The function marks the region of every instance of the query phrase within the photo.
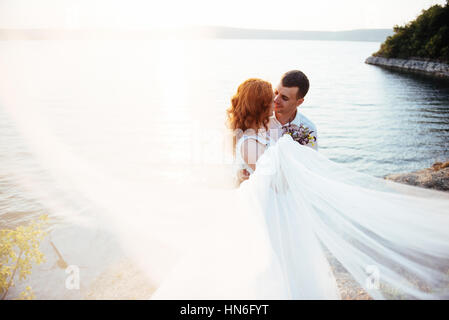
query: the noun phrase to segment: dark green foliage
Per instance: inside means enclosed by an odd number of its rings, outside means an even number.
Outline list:
[[[404,26],[394,26],[395,35],[389,36],[381,46],[380,50],[373,55],[389,58],[398,58],[402,59],[413,58],[436,60],[445,62],[449,62],[449,0],[447,1],[445,6],[435,5],[426,10],[422,11],[421,15]]]

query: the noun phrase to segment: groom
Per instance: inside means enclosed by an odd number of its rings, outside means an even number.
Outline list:
[[[291,124],[299,126],[302,125],[314,133],[310,134],[316,138],[314,145],[311,144],[307,145],[316,150],[318,149],[317,130],[313,122],[300,112],[299,107],[304,101],[304,99],[309,89],[309,81],[306,75],[302,72],[298,70],[293,70],[285,73],[282,77],[280,82],[274,91],[275,95],[274,102],[274,112],[270,119],[268,126],[270,138],[272,141],[276,141],[282,136],[282,128]],[[241,181],[249,179],[249,174],[246,170],[242,170],[239,174]]]

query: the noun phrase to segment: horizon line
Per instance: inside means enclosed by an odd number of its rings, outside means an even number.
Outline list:
[[[0,30],[20,31],[31,30],[43,30],[47,31],[52,30],[80,31],[87,30],[100,30],[107,31],[105,30],[116,31],[141,31],[164,30],[182,29],[203,28],[211,29],[215,28],[230,29],[252,31],[265,31],[288,32],[327,32],[331,33],[344,32],[356,31],[379,30],[393,30],[393,28],[360,28],[340,30],[314,30],[292,29],[274,29],[260,28],[238,27],[218,25],[189,25],[185,26],[166,26],[144,27],[131,27],[133,28],[125,27],[70,27],[66,26],[62,27],[33,27],[29,28],[19,27],[0,27]]]

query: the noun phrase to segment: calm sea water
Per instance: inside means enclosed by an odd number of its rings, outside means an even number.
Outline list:
[[[436,161],[449,160],[449,83],[391,71],[364,64],[364,60],[379,48],[380,43],[275,40],[201,40],[181,41],[0,41],[0,225],[11,225],[43,210],[39,200],[28,195],[26,185],[16,183],[17,178],[51,182],[51,172],[36,160],[35,151],[25,137],[24,130],[63,146],[104,173],[131,182],[150,183],[156,171],[174,183],[185,178],[185,172],[177,168],[178,164],[213,165],[228,160],[220,140],[224,129],[225,110],[238,85],[247,78],[258,77],[277,84],[282,73],[291,69],[302,69],[308,76],[312,85],[301,110],[317,124],[320,151],[333,160],[355,170],[380,177],[390,173],[405,172],[427,167]],[[44,151],[58,164],[61,150],[55,147]],[[18,126],[19,117],[27,126]]]

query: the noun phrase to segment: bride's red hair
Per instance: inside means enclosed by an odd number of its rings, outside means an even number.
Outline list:
[[[231,99],[231,106],[227,111],[229,128],[233,130],[239,129],[244,132],[249,129],[257,130],[263,127],[265,130],[269,130],[267,126],[272,112],[271,106],[272,106],[274,96],[272,86],[269,82],[256,78],[252,78],[245,81],[238,87],[237,92]],[[234,147],[237,138],[234,134]]]

